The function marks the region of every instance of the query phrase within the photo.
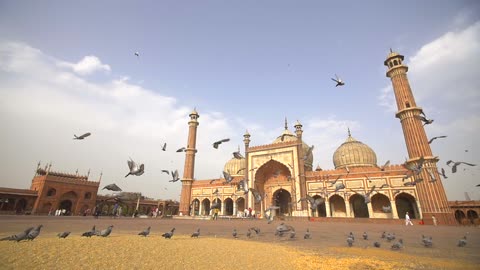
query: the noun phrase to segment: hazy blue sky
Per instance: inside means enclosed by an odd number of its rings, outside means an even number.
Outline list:
[[[370,146],[376,152],[379,165],[390,159],[394,165],[403,163],[407,154],[400,122],[394,115],[396,110],[390,80],[385,77],[386,67],[382,64],[391,48],[404,55],[410,68],[408,75],[417,102],[435,122],[426,128],[428,136],[449,135],[431,144],[433,152],[440,157],[439,167],[449,168],[444,164],[449,159],[479,163],[480,99],[478,68],[480,61],[480,1],[89,1],[0,1],[0,120],[3,130],[0,134],[1,187],[29,188],[37,161],[53,162],[53,170],[86,173],[90,167],[93,180],[103,171],[102,186],[114,182],[127,191],[137,191],[154,198],[179,198],[180,182],[170,183],[161,169],[178,169],[183,174],[184,155],[173,151],[187,143],[188,112],[196,107],[200,115],[196,179],[218,178],[231,153],[242,143],[242,135],[248,128],[253,145],[270,144],[282,131],[285,116],[289,119],[289,127],[293,132],[293,124],[297,119],[303,124],[305,143],[315,145],[314,166],[333,169],[332,153],[346,139],[348,126],[354,137]],[[463,199],[467,190],[472,199],[480,199],[478,167],[464,167],[444,181],[449,200]],[[139,177],[124,177],[128,170],[126,162],[129,156],[146,165],[146,173]],[[216,150],[211,147],[211,142],[226,137],[233,139]],[[92,131],[92,136],[84,141],[72,141],[72,135]],[[339,89],[330,79],[337,73],[347,84]],[[168,152],[160,152],[162,142],[169,142]]]

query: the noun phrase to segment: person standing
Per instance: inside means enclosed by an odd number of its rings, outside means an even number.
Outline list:
[[[405,217],[406,226],[410,225],[409,224],[413,226],[413,223],[412,223],[408,213],[407,211]]]
[[[433,215],[432,214],[432,219],[434,227],[435,226],[437,226],[437,220],[435,216]]]

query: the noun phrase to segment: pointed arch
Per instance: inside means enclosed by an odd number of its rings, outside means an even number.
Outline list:
[[[384,208],[386,207],[390,209],[391,209],[391,203],[388,197],[385,195],[381,193],[377,193],[371,197],[371,204],[373,212],[375,218],[393,218],[393,215],[391,211],[389,212],[384,212]]]
[[[210,214],[210,205],[211,207],[210,200],[208,198],[204,198],[206,199],[202,200],[202,210],[200,214],[200,215],[207,216]]]
[[[417,204],[415,198],[411,195],[407,193],[403,192],[400,192],[395,198],[395,202],[397,210],[398,216],[399,218],[404,219],[405,217],[406,212],[408,212],[411,219],[415,219],[420,218],[420,217]]]
[[[368,206],[365,202],[365,198],[361,195],[357,194],[355,194],[351,196],[350,195],[349,202],[355,218],[369,218]]]
[[[334,217],[346,217],[347,215],[346,210],[345,199],[337,194],[334,195],[333,195],[327,200],[329,200],[331,216]]]

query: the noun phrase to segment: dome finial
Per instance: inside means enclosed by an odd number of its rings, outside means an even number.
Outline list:
[[[286,116],[285,118],[285,130],[287,130],[288,129],[287,118]]]
[[[393,51],[391,47],[390,49],[390,53],[393,53]]]

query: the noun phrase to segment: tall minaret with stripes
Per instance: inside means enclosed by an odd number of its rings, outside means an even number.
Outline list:
[[[417,106],[407,77],[408,66],[403,64],[404,56],[390,50],[390,53],[384,63],[387,68],[386,76],[390,78],[392,83],[398,110],[395,116],[400,119],[403,131],[409,158],[408,163],[416,163],[422,156],[425,160],[421,174],[415,178],[425,180],[416,184],[418,205],[422,217],[426,224],[432,224],[432,216],[434,214],[439,224],[456,224],[453,212],[449,207],[447,198],[436,164],[439,160],[438,157],[433,156],[425,131],[422,121],[418,117],[423,112],[422,108]],[[435,177],[433,182],[430,173]]]

